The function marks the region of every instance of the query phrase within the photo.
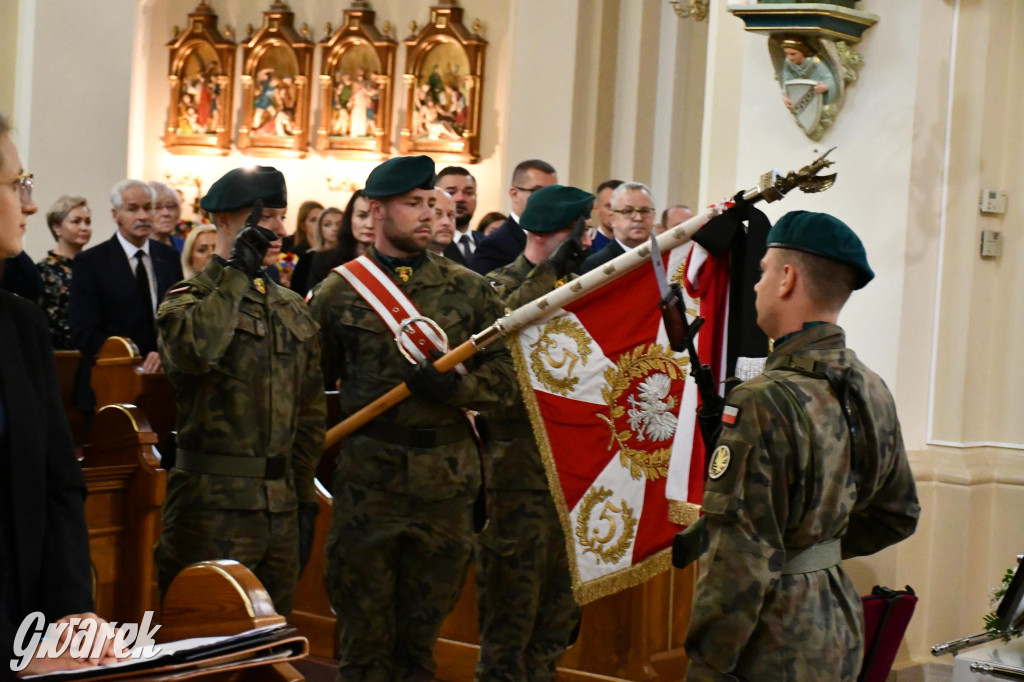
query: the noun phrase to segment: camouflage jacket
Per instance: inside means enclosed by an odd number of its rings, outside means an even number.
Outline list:
[[[178,452],[248,457],[284,456],[290,459],[285,478],[278,480],[172,471],[168,499],[176,486],[188,488],[174,492],[188,504],[217,509],[287,511],[296,508],[296,502],[315,502],[314,475],[323,447],[326,412],[320,364],[321,348],[317,328],[300,296],[265,279],[266,294],[260,292],[245,274],[214,257],[202,272],[170,289],[158,311],[157,322],[161,360],[175,393],[178,415]]]
[[[518,387],[515,402],[510,406],[487,411],[484,415],[492,436],[487,443],[487,487],[496,490],[548,490],[548,485],[544,467],[525,405]],[[557,276],[551,263],[543,262],[534,267],[521,253],[515,261],[488,274],[487,278],[509,309],[514,309],[550,292],[556,287]]]
[[[765,373],[733,389],[727,403],[738,411],[733,425],[724,425],[711,461],[704,502],[710,544],[704,557],[685,648],[691,660],[687,680],[856,680],[863,654],[861,602],[857,592],[839,565],[804,573],[782,574],[789,553],[840,537],[843,558],[870,554],[913,534],[920,509],[891,394],[882,381],[846,348],[843,330],[832,324],[810,326],[781,343],[768,358]],[[848,388],[849,422],[837,397]]]
[[[400,352],[390,330],[365,300],[339,274],[332,272],[314,291],[310,304],[313,317],[321,324],[324,349],[324,378],[328,387],[338,383],[342,414],[350,415],[402,382],[411,364]],[[412,447],[370,438],[357,432],[344,442],[335,475],[363,485],[431,501],[474,494],[479,487],[481,474],[477,449],[467,430],[465,440],[431,448]],[[438,323],[445,332],[453,349],[503,316],[504,308],[482,277],[445,258],[429,253],[407,282],[402,282],[385,266],[381,266],[422,314]],[[514,368],[504,342],[499,339],[466,361],[467,375],[461,377],[455,396],[446,403],[427,401],[411,396],[375,419],[375,425],[394,426],[396,432],[409,428],[441,429],[464,423],[462,408],[481,410],[508,403],[515,392]],[[378,263],[373,247],[366,254]]]

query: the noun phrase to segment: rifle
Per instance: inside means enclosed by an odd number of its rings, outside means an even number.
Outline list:
[[[705,448],[705,478],[720,425],[724,402],[723,397],[719,395],[711,367],[701,361],[696,348],[695,336],[706,320],[698,315],[692,322],[688,321],[681,289],[678,282],[668,286],[657,242],[652,233],[651,250],[651,260],[662,297],[659,303],[670,347],[676,352],[688,352],[690,370],[699,394],[701,403],[697,410],[697,421]],[[703,515],[673,538],[672,561],[674,568],[684,568],[697,559],[702,553],[707,543],[706,522]]]
[[[697,410],[697,419],[705,449],[705,470],[715,443],[724,405],[724,398],[717,392],[715,379],[709,365],[701,362],[695,344],[696,335],[706,320],[698,315],[692,322],[687,322],[687,315],[681,290],[678,283],[673,283],[663,295],[660,305],[671,349],[676,352],[687,352],[690,360],[690,372],[694,379],[701,403]]]

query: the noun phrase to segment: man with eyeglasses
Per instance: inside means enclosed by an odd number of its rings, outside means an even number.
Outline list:
[[[600,267],[629,250],[647,241],[654,226],[655,210],[649,189],[641,183],[633,182],[625,182],[617,187],[612,193],[611,200],[613,240],[600,250],[588,257],[580,268],[580,274]]]
[[[526,234],[519,224],[519,217],[525,209],[529,197],[534,191],[558,183],[556,169],[548,163],[538,159],[531,159],[519,163],[514,170],[509,194],[512,206],[510,216],[499,228],[480,243],[473,255],[469,268],[480,274],[486,274],[513,261],[524,251],[527,240]]]

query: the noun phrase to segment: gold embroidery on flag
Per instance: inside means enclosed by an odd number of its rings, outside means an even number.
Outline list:
[[[686,286],[685,281],[685,274],[688,261],[684,260],[676,269],[669,278],[670,283],[675,283],[685,290]],[[690,315],[697,316],[699,311],[691,308],[687,308],[686,312]],[[699,306],[700,302],[700,297],[690,297],[694,305]]]
[[[608,449],[612,450],[617,444],[620,450],[620,460],[635,480],[645,476],[649,481],[667,477],[672,443],[676,426],[677,396],[669,396],[671,383],[676,380],[685,380],[688,371],[681,366],[690,362],[686,357],[676,357],[671,351],[658,344],[651,344],[645,348],[642,344],[620,355],[616,367],[605,370],[606,387],[601,391],[608,408],[608,417],[600,413],[595,415],[608,425],[611,433]],[[657,443],[663,443],[667,446],[657,447]]]
[[[688,526],[693,524],[700,516],[701,506],[687,501],[670,499],[668,502],[668,517],[671,522],[681,525]]]
[[[530,345],[530,367],[539,382],[548,390],[564,397],[574,390],[579,381],[579,376],[572,376],[577,364],[585,365],[591,352],[590,338],[582,326],[567,317],[557,317],[546,324],[536,342]],[[575,345],[575,351],[559,342],[558,335],[569,338]],[[556,376],[549,369],[559,370],[565,376]],[[561,350],[561,355],[557,359],[552,351]]]
[[[562,490],[557,467],[548,438],[547,426],[542,416],[535,392],[531,387],[531,376],[524,350],[525,343],[521,344],[518,332],[509,335],[507,342],[511,350],[523,397],[540,451],[549,485],[564,535],[572,580],[572,590],[578,604],[583,605],[601,598],[644,583],[653,577],[672,568],[672,547],[667,547],[642,560],[603,576],[587,580],[581,578],[579,571],[573,520]]]
[[[584,548],[583,553],[593,553],[599,563],[603,562],[614,564],[624,557],[636,535],[637,520],[632,509],[624,500],[620,500],[620,507],[608,500],[614,492],[602,486],[590,489],[584,497],[579,510],[575,532],[580,546]],[[596,520],[593,517],[594,506],[604,503]],[[618,527],[621,522],[621,532]],[[618,539],[613,542],[617,535]]]

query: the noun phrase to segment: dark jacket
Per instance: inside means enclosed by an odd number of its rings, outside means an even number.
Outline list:
[[[613,240],[600,250],[592,254],[585,259],[579,270],[579,274],[583,274],[591,270],[599,268],[625,252],[623,248],[617,240]]]
[[[146,324],[144,302],[140,299],[133,270],[115,233],[110,239],[82,252],[73,260],[69,310],[69,324],[73,342],[86,359],[93,359],[109,336],[124,336],[130,338],[138,347],[143,356],[157,349],[155,330]],[[179,253],[172,247],[150,240],[150,254],[156,278],[158,305],[169,286],[183,279]]]
[[[0,378],[5,424],[0,453],[0,514],[5,529],[0,560],[15,568],[0,590],[0,660],[8,673],[13,639],[22,619],[31,612],[42,611],[48,623],[69,614],[93,610],[90,556],[84,510],[86,491],[81,468],[77,462],[60,395],[46,317],[36,305],[5,292],[0,292]]]
[[[470,269],[480,274],[484,275],[512,262],[524,251],[526,243],[526,233],[514,219],[510,216],[498,229],[478,244],[469,265]]]
[[[452,243],[445,247],[442,255],[466,267],[470,267],[457,241],[462,238],[462,233],[456,231]],[[482,233],[474,230],[469,230],[468,233],[473,241],[474,246],[478,247],[482,241],[486,238]],[[477,252],[475,248],[471,256]]]

